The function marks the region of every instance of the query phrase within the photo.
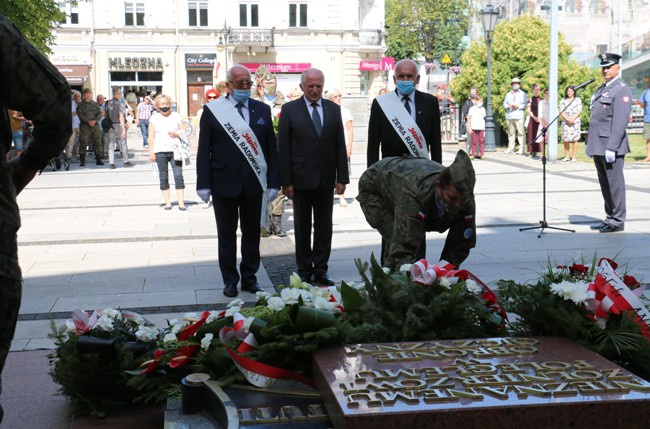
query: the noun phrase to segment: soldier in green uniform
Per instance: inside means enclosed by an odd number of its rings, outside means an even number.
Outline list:
[[[92,92],[90,88],[83,89],[83,99],[79,104],[77,108],[77,114],[80,120],[79,140],[80,140],[79,150],[80,166],[85,166],[85,160],[87,147],[91,142],[97,165],[105,165],[102,161],[103,147],[103,143],[102,132],[99,123],[102,118],[102,111],[100,106],[92,98]]]
[[[427,231],[449,232],[440,258],[458,266],[465,260],[476,243],[475,208],[474,194],[475,174],[469,157],[462,149],[448,168],[434,161],[412,157],[393,157],[385,158],[369,167],[360,178],[358,200],[368,223],[379,231],[388,246],[388,253],[385,257],[384,266],[396,270],[403,264],[415,262],[417,250]]]

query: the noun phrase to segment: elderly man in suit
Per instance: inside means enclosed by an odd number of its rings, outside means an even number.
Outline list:
[[[605,82],[595,92],[592,97],[590,106],[591,112],[586,150],[587,155],[593,158],[597,172],[603,198],[606,215],[605,219],[590,229],[605,233],[623,231],[626,218],[626,196],[625,181],[623,172],[625,155],[631,151],[626,130],[631,112],[632,100],[631,91],[619,77],[621,55],[611,53],[600,54],[600,65]]]
[[[200,123],[200,131],[197,158],[197,193],[206,203],[212,195],[218,235],[218,250],[219,264],[225,286],[223,294],[228,297],[237,296],[237,284],[241,278],[241,290],[254,293],[262,290],[257,282],[256,275],[260,265],[260,242],[259,225],[264,192],[269,200],[278,195],[279,179],[277,149],[270,108],[265,104],[250,98],[252,84],[250,71],[241,65],[234,65],[227,73],[229,95],[210,101],[204,108]],[[236,268],[236,233],[238,220],[242,231],[240,275]]]
[[[333,285],[334,281],[328,274],[328,263],[331,250],[333,207],[333,190],[339,195],[343,194],[349,179],[345,139],[340,109],[336,103],[322,98],[324,75],[320,70],[311,68],[303,72],[300,85],[304,96],[283,105],[278,131],[280,167],[280,178],[284,195],[293,200],[295,229],[296,260],[299,274],[303,281],[311,281],[323,285]],[[311,242],[312,210],[314,235],[313,248]]]
[[[393,79],[397,87],[395,92],[390,92],[377,97],[372,104],[368,129],[367,162],[368,168],[379,160],[379,151],[381,146],[381,158],[406,155],[405,154],[431,159],[442,164],[440,112],[439,104],[437,98],[432,95],[416,90],[415,87],[419,82],[420,77],[416,61],[404,59],[399,61],[396,65]],[[423,237],[417,253],[419,260],[426,257],[426,241]],[[384,256],[388,254],[387,242],[382,238],[381,262],[384,263]],[[420,142],[423,147],[415,146],[412,141]]]

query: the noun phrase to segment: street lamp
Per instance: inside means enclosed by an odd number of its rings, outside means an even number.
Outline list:
[[[491,47],[493,31],[496,25],[499,13],[492,5],[487,5],[480,10],[480,14],[483,27],[486,36],[487,50],[487,97],[485,125],[485,150],[489,152],[496,151],[495,125],[492,107],[492,93],[491,88],[492,80],[491,65],[492,67],[491,56]]]
[[[224,21],[224,26],[220,33],[217,48],[218,52],[225,52],[225,66],[227,71],[229,69],[228,58],[230,50],[229,46],[230,36],[232,35],[232,31],[231,27],[228,27],[226,21]]]

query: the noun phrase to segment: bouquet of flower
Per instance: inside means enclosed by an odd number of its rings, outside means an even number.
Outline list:
[[[524,336],[560,336],[576,341],[644,378],[650,378],[650,311],[647,304],[640,300],[645,288],[631,275],[619,275],[616,271],[618,265],[610,259],[602,259],[597,262],[595,258],[591,265],[577,264],[549,267],[535,284],[519,284],[513,281],[500,281],[499,295],[506,310],[518,316],[512,324],[513,334]]]

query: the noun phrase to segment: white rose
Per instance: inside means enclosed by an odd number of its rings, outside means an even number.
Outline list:
[[[208,317],[206,319],[206,323],[208,324],[219,318],[220,311],[210,311],[210,313]]]
[[[390,273],[390,269],[387,267],[382,267],[382,269],[385,274],[389,274]]]
[[[183,320],[178,321],[178,319],[175,324],[172,325],[171,333],[178,334],[183,328],[189,324],[187,321]]]
[[[240,308],[246,303],[241,299],[238,298],[231,301],[227,304],[227,307],[240,307]]]
[[[314,307],[318,309],[329,311],[333,311],[332,310],[336,305],[336,303],[330,301],[322,297],[317,297],[314,301]]]
[[[177,339],[176,335],[174,333],[170,332],[171,333],[167,333],[163,338],[163,342],[169,342],[176,341]]]
[[[155,341],[158,336],[158,329],[154,327],[141,326],[135,333],[137,339],[144,342],[148,342]]]
[[[448,278],[444,277],[443,277],[439,279],[439,282],[440,286],[449,289],[451,289],[451,283]]]
[[[471,293],[475,295],[479,295],[482,293],[482,289],[475,281],[471,279],[467,279],[465,283],[466,285],[467,290]]]
[[[256,297],[258,301],[264,300],[268,300],[271,296],[272,295],[267,292],[263,291],[259,291],[261,292],[256,292]]]
[[[111,308],[107,308],[102,311],[102,316],[104,316],[112,318],[112,319],[121,318],[121,313],[117,310]]]
[[[290,288],[286,288],[281,290],[280,296],[284,303],[288,305],[298,303],[299,298],[301,295],[301,290],[299,289]]]
[[[410,272],[412,267],[412,264],[403,264],[399,269],[400,272]]]
[[[209,349],[211,342],[213,338],[213,334],[212,333],[208,333],[202,338],[201,343],[201,347],[202,349],[207,351]]]
[[[105,315],[102,315],[97,321],[94,327],[100,329],[104,331],[110,332],[114,330],[113,323],[114,322],[113,318],[109,317]]]
[[[225,313],[225,317],[230,317],[234,316],[234,314],[239,312],[241,309],[241,307],[239,306],[232,306],[227,309]]]
[[[273,297],[268,300],[267,307],[276,312],[281,310],[285,307],[285,303],[282,299],[281,297]]]

